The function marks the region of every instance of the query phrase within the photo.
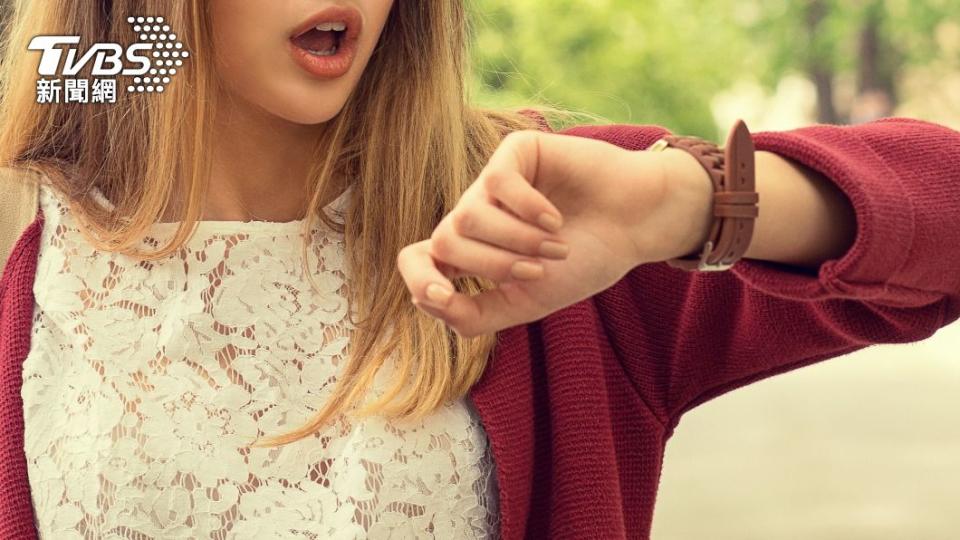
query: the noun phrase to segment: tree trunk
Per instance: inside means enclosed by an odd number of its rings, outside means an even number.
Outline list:
[[[851,121],[855,123],[865,122],[892,115],[898,99],[898,94],[896,86],[896,76],[899,62],[898,51],[883,39],[881,28],[885,15],[882,1],[875,0],[867,7],[859,41],[859,58],[857,78],[857,96],[851,110]]]
[[[821,25],[828,12],[828,8],[823,0],[810,0],[807,5],[806,18],[806,28],[808,41],[811,45],[808,50],[807,69],[808,75],[816,87],[817,99],[817,122],[835,124],[840,122],[834,103],[834,69],[831,62],[831,56],[815,45]]]

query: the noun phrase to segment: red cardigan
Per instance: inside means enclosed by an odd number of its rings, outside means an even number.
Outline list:
[[[917,341],[960,316],[960,133],[936,124],[899,117],[853,126],[817,125],[790,131],[755,133],[756,149],[774,151],[820,171],[837,184],[854,204],[858,226],[855,244],[842,258],[825,262],[815,277],[772,263],[744,259],[726,273],[689,273],[660,263],[638,266],[608,289],[535,322],[503,330],[487,371],[470,394],[487,430],[498,472],[502,537],[641,538],[649,536],[665,445],[684,412],[736,387],[874,344]],[[21,381],[22,363],[29,349],[34,299],[32,290],[43,218],[40,214],[17,241],[0,283],[0,416],[5,420],[0,451],[0,538],[36,538],[24,450]],[[667,131],[654,125],[577,126],[563,133],[605,140],[629,149],[645,149]]]

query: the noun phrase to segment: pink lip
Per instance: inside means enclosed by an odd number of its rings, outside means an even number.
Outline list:
[[[352,65],[356,53],[358,40],[362,30],[363,20],[359,11],[352,7],[333,6],[317,13],[309,18],[291,33],[289,41],[292,56],[301,68],[315,76],[322,78],[337,78],[347,73]],[[297,37],[324,22],[344,22],[347,27],[335,54],[331,56],[316,56],[297,46],[293,40]]]

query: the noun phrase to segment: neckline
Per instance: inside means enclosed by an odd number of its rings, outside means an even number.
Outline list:
[[[281,234],[286,235],[301,232],[305,224],[306,218],[292,221],[280,222],[275,222],[259,220],[242,221],[236,220],[201,220],[196,222],[195,233],[200,234],[222,234],[249,233],[253,232],[262,233]],[[182,222],[156,222],[151,225],[151,231],[162,234],[173,233],[179,228]]]
[[[280,235],[290,235],[302,233],[308,218],[302,218],[296,220],[279,222],[260,220],[199,220],[196,224],[195,234],[209,234],[266,233]],[[151,232],[162,234],[173,234],[180,226],[182,221],[174,222],[154,222],[151,226]],[[352,187],[351,185],[324,207],[323,210],[341,210]],[[114,206],[103,194],[99,187],[93,187],[93,198],[103,207],[108,210],[112,210]],[[314,224],[311,232],[315,231],[324,226],[318,218]]]

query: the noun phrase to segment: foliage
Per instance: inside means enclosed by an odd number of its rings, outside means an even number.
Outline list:
[[[835,76],[854,75],[860,70],[859,39],[871,9],[880,13],[879,36],[884,46],[881,61],[896,75],[906,65],[927,63],[939,53],[934,35],[939,24],[960,17],[960,0],[523,0],[471,0],[474,28],[474,96],[484,105],[515,106],[527,103],[541,103],[598,114],[614,122],[660,124],[676,132],[718,138],[710,108],[710,98],[746,75],[771,89],[789,72],[806,73],[812,65],[828,68]],[[809,18],[813,4],[822,4],[825,13],[816,29],[810,27]]]

